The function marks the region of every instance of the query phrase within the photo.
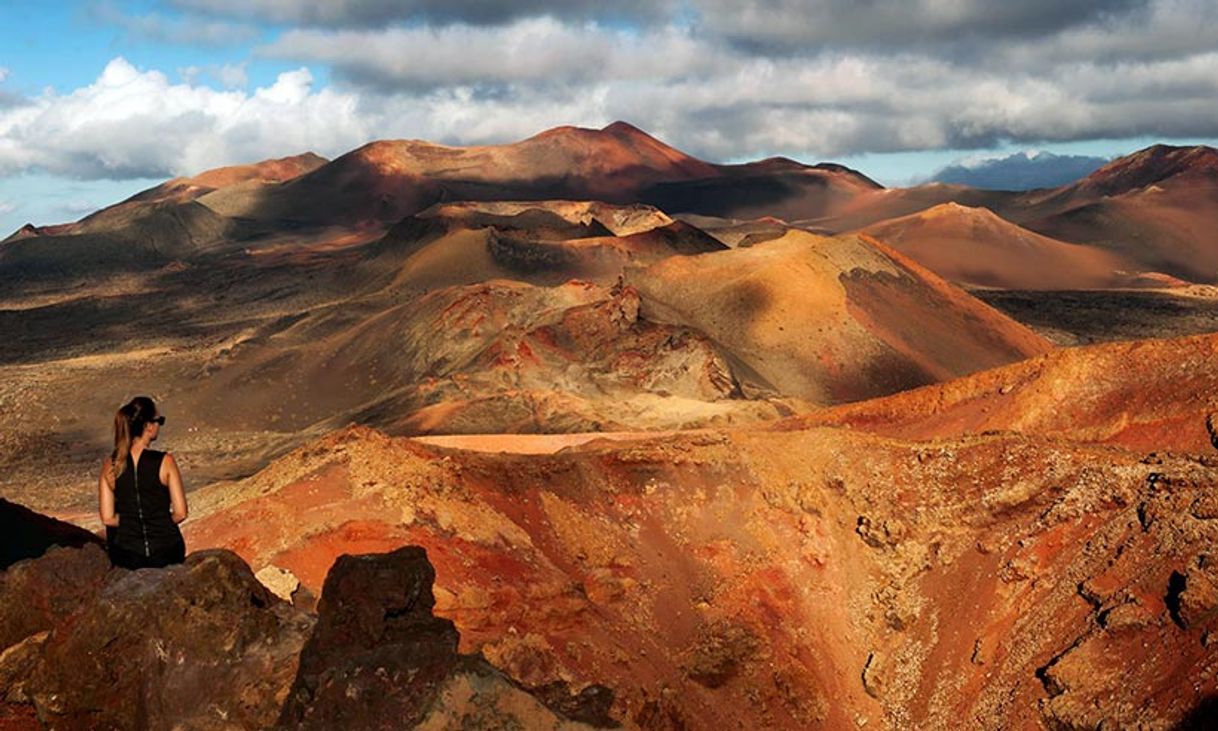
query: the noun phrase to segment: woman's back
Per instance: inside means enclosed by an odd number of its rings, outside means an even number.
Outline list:
[[[122,517],[115,536],[115,545],[126,551],[149,558],[152,554],[169,548],[182,541],[180,531],[172,519],[169,491],[159,478],[165,452],[145,448],[137,455],[128,455],[127,465],[115,482],[115,509]]]
[[[99,515],[107,530],[107,541],[112,563],[130,569],[165,566],[184,561],[185,545],[177,524],[187,518],[186,498],[179,469],[172,455],[149,448],[165,422],[165,416],[158,415],[155,403],[147,396],[137,396],[117,411],[114,418],[115,450],[103,463],[98,482]]]

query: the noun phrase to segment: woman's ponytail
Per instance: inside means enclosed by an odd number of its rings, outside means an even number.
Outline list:
[[[115,482],[125,470],[127,461],[130,454],[133,440],[141,436],[147,423],[156,415],[156,406],[152,399],[146,396],[137,396],[117,411],[114,418],[114,441],[115,447],[111,458]]]
[[[114,418],[114,451],[112,455],[112,465],[115,482],[125,469],[132,442],[130,403],[117,411]]]

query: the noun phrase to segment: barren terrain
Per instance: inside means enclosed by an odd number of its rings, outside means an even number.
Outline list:
[[[623,122],[598,130],[561,127],[509,145],[456,148],[415,140],[375,141],[331,161],[309,154],[179,177],[71,224],[25,227],[0,243],[0,498],[0,516],[42,541],[0,576],[0,728],[79,727],[182,717],[193,723],[297,728],[363,711],[450,727],[474,712],[503,723],[640,728],[1194,728],[1212,722],[1218,689],[1218,572],[1211,552],[1218,537],[1218,330],[1216,153],[1210,148],[1151,147],[1059,189],[1013,193],[937,185],[888,190],[848,167],[777,159],[723,166],[692,157]],[[116,408],[136,393],[154,396],[168,420],[157,446],[177,455],[189,488],[188,565],[162,572],[111,571],[93,536],[13,507],[13,502],[96,532],[96,478]],[[104,664],[112,651],[132,680],[111,697],[69,682],[74,655]],[[139,664],[156,647],[208,669],[212,683]],[[129,617],[182,611],[182,626],[131,623]],[[14,609],[26,591],[36,612]]]

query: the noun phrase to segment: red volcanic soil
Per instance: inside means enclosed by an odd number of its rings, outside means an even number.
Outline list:
[[[1161,282],[1139,277],[1139,265],[1129,259],[1101,249],[1054,240],[1012,224],[986,208],[972,208],[954,203],[945,203],[918,213],[873,224],[863,231],[917,261],[940,276],[960,284],[1008,289],[1033,290],[1094,289],[1130,286],[1139,282],[1163,287]]]
[[[1001,368],[859,404],[851,404],[798,417],[789,423],[798,425],[837,424],[902,439],[951,438],[997,430],[1115,445],[1141,451],[1164,450],[1203,452],[1211,447],[1205,424],[1207,414],[1218,412],[1218,333],[1167,340],[1144,340],[1056,350],[1043,356]]]
[[[744,386],[784,393],[821,404],[860,400],[946,379],[1043,353],[1051,347],[1042,338],[954,287],[902,255],[864,236],[826,238],[793,229],[784,236],[743,249],[690,257],[673,257],[646,269],[630,269],[625,278],[640,291],[644,316],[654,321],[685,324],[703,332],[730,354]]]
[[[465,201],[454,203],[439,203],[421,212],[414,218],[468,228],[494,227],[499,230],[518,232],[546,231],[542,239],[575,238],[605,235],[626,236],[669,225],[674,221],[662,211],[651,206],[640,204],[617,205],[594,201],[552,200],[530,201]],[[554,219],[561,221],[571,230],[566,236],[549,233],[559,228]],[[412,219],[406,218],[400,225]]]
[[[1061,210],[1047,204],[1049,215],[1027,218],[1022,225],[1048,235],[1105,249],[1137,262],[1143,270],[1161,272],[1186,281],[1211,284],[1218,281],[1218,247],[1209,233],[1218,214],[1218,181],[1194,186],[1166,188],[1155,185],[1115,196],[1077,204]]]
[[[110,274],[116,270],[152,268],[221,248],[237,248],[234,240],[241,235],[243,226],[201,203],[199,199],[220,195],[236,199],[256,197],[261,189],[281,183],[322,166],[327,160],[311,153],[297,156],[211,170],[191,178],[175,178],[91,214],[77,222],[39,227],[25,226],[4,242],[13,244],[0,253],[0,266],[14,279],[33,274],[37,278]]]
[[[1218,537],[1217,466],[1196,458],[1163,456],[1150,460],[1122,450],[1013,434],[913,443],[844,430],[715,432],[573,446],[551,455],[482,454],[450,450],[351,428],[303,447],[246,480],[196,491],[185,531],[190,547],[231,546],[257,570],[271,565],[288,571],[314,592],[338,555],[421,544],[436,567],[436,613],[457,623],[464,651],[476,651],[530,685],[558,679],[607,685],[616,693],[612,713],[628,728],[897,728],[1169,727],[1218,690],[1218,658],[1203,638],[1218,628],[1218,577],[1206,555]]]

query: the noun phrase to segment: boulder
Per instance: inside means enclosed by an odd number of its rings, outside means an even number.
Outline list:
[[[98,595],[56,626],[44,642],[41,659],[24,689],[44,726],[60,729],[125,728],[264,728],[274,724],[296,671],[297,658],[314,619],[277,598],[257,581],[247,564],[232,551],[218,550],[195,552],[182,564],[163,569],[113,570]]]
[[[91,543],[81,548],[54,546],[42,556],[17,562],[0,573],[0,652],[39,632],[52,629],[63,619],[96,597],[111,569],[110,561],[102,548]]]
[[[423,548],[407,546],[385,554],[341,555],[327,574],[318,606],[318,622],[301,655],[298,675],[280,719],[281,727],[293,729],[356,729],[413,728],[443,729],[500,728],[573,729],[613,723],[604,716],[606,689],[594,688],[575,697],[549,690],[543,701],[476,656],[461,656],[457,651],[459,636],[451,621],[433,616],[435,572]],[[546,705],[561,707],[565,715]],[[594,706],[600,713],[588,713]]]

